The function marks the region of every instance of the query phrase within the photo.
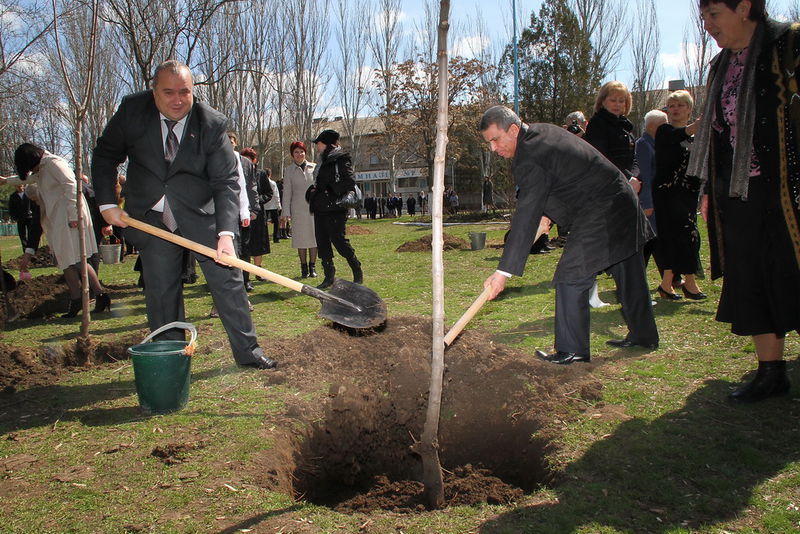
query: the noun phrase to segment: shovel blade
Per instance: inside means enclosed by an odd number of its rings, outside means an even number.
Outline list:
[[[347,327],[358,329],[378,327],[386,321],[387,307],[384,301],[371,289],[360,284],[336,278],[333,285],[328,289],[328,293],[351,304],[347,305],[342,304],[333,299],[321,299],[322,307],[318,315],[329,320]]]

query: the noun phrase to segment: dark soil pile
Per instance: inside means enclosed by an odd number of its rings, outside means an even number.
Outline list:
[[[405,243],[396,249],[397,252],[423,252],[432,250],[432,235],[429,234],[416,240]],[[466,240],[459,238],[447,233],[443,233],[443,250],[470,250],[471,246]]]
[[[346,228],[346,233],[350,235],[369,235],[374,234],[372,230],[364,226],[352,224],[348,224]]]
[[[31,257],[30,266],[32,268],[53,267],[57,265],[56,259],[48,244],[37,250],[35,254]],[[8,261],[3,265],[6,269],[11,269],[18,270],[23,256],[22,255]]]
[[[266,376],[267,381],[301,392],[328,391],[324,402],[300,400],[303,395],[293,395],[274,427],[305,429],[269,435],[275,447],[261,453],[255,461],[256,477],[261,484],[342,511],[384,509],[410,513],[424,508],[421,460],[408,449],[423,431],[430,374],[431,321],[416,317],[391,318],[383,331],[358,338],[333,328],[320,328],[308,334],[272,345],[282,367]],[[441,463],[446,470],[446,504],[508,503],[554,478],[546,460],[562,422],[600,399],[601,385],[591,376],[592,365],[557,367],[493,342],[488,335],[468,330],[447,351],[439,434]]]

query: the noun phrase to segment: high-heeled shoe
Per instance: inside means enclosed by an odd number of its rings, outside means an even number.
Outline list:
[[[66,313],[61,315],[62,318],[70,318],[74,317],[81,311],[82,307],[82,298],[77,298],[75,299],[70,299],[69,307]]]
[[[693,300],[702,300],[707,298],[707,295],[701,291],[694,293],[690,292],[685,285],[681,286],[682,291],[686,298]]]
[[[682,299],[683,297],[675,293],[669,292],[665,290],[659,284],[658,288],[658,292],[661,298],[674,301]]]
[[[106,310],[110,310],[111,301],[110,296],[106,293],[101,293],[96,296],[95,301],[95,305],[93,313],[100,313]]]

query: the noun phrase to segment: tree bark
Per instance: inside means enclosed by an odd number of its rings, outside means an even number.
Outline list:
[[[412,446],[413,450],[421,456],[423,464],[423,481],[428,507],[432,509],[441,508],[444,503],[444,490],[441,466],[439,456],[438,431],[440,415],[444,364],[444,340],[443,224],[442,220],[444,181],[446,158],[448,114],[448,66],[447,37],[449,26],[450,0],[441,0],[440,7],[438,38],[438,70],[439,86],[436,143],[433,174],[433,199],[432,206],[433,224],[432,247],[433,308],[432,317],[432,354],[431,375],[425,424],[421,439]]]

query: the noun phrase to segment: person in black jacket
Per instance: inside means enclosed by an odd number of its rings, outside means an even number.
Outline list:
[[[32,201],[25,191],[25,184],[19,184],[17,189],[9,198],[9,211],[11,218],[17,222],[19,236],[23,251],[23,257],[19,267],[21,280],[30,279],[31,275],[28,270],[31,258],[36,253],[43,232],[40,220],[40,210],[38,205]]]
[[[336,205],[336,199],[354,189],[355,183],[351,157],[338,143],[340,135],[334,130],[323,130],[314,141],[320,156],[320,163],[316,168],[315,182],[308,190],[306,194],[311,210],[314,215],[316,241],[325,276],[323,281],[318,287],[323,289],[331,286],[334,282],[335,272],[332,245],[346,259],[352,270],[354,283],[363,283],[363,272],[354,250],[346,236],[347,208]]]
[[[589,121],[583,139],[588,142],[598,150],[621,171],[638,194],[641,184],[638,180],[639,171],[635,153],[635,139],[632,134],[633,126],[626,116],[630,112],[632,105],[632,97],[626,86],[620,81],[610,81],[603,85],[597,95],[594,107],[595,112]]]

